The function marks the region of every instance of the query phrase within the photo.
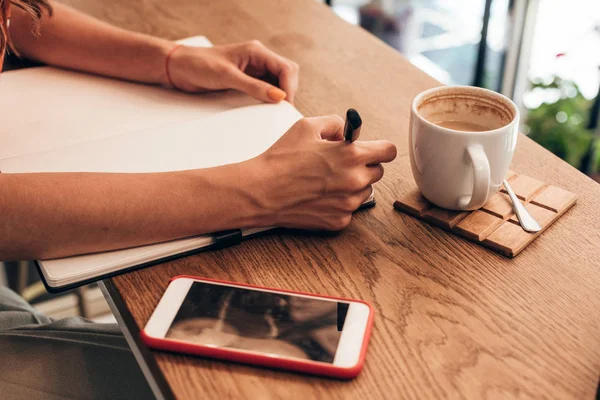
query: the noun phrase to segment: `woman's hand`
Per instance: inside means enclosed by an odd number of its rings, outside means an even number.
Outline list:
[[[292,104],[298,87],[298,65],[266,48],[260,41],[250,41],[243,43],[211,47],[213,48],[181,47],[173,53],[169,62],[169,71],[172,82],[177,88],[189,92],[199,92],[228,89],[237,89],[265,102],[278,102],[286,98]],[[270,84],[265,80],[270,80],[275,84]]]
[[[353,214],[371,195],[371,185],[383,177],[384,172],[382,164],[394,160],[397,154],[396,148],[392,143],[383,140],[348,143],[343,140],[343,119],[336,115],[328,116],[302,119],[289,129],[286,134],[264,153],[256,158],[246,162],[247,171],[253,171],[256,192],[254,197],[257,204],[264,211],[265,221],[260,225],[269,226],[333,230],[341,230],[349,224]]]

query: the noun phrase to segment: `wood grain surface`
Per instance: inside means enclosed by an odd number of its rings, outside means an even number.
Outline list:
[[[67,0],[69,4],[120,27],[174,39],[203,34],[216,44],[258,39],[272,49],[301,64],[301,83],[296,106],[307,116],[344,112],[349,106],[359,109],[363,118],[362,139],[388,138],[398,146],[398,159],[386,168],[386,177],[376,186],[378,206],[355,217],[350,227],[337,236],[292,232],[266,236],[223,251],[208,252],[127,274],[112,280],[139,328],[144,326],[171,277],[180,273],[325,294],[360,298],[371,302],[376,310],[375,325],[364,371],[355,381],[343,382],[183,356],[154,352],[159,366],[176,396],[182,399],[314,399],[535,398],[588,399],[594,397],[600,370],[600,186],[527,138],[521,135],[511,169],[576,193],[579,202],[515,259],[508,259],[392,209],[392,202],[415,187],[409,165],[407,132],[411,99],[420,92],[438,83],[414,67],[398,53],[363,30],[338,19],[329,9],[313,0],[136,0]]]

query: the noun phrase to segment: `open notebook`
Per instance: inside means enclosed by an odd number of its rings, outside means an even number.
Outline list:
[[[262,104],[241,93],[231,92],[202,95],[190,95],[163,88],[140,85],[46,67],[8,72],[0,81],[0,108],[17,110],[16,114],[0,130],[0,170],[4,173],[35,172],[160,172],[210,167],[247,160],[265,151],[302,116],[290,103]],[[49,260],[38,260],[38,268],[49,291],[60,291],[132,269],[215,245],[221,236],[207,235],[128,249]],[[267,230],[263,228],[240,231],[233,234],[239,239]],[[191,45],[210,45],[205,39],[192,38]]]

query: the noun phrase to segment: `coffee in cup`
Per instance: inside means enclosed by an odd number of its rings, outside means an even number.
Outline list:
[[[473,210],[481,207],[498,191],[508,171],[514,152],[518,135],[519,112],[514,103],[506,97],[487,89],[465,86],[446,86],[431,89],[421,93],[414,99],[411,110],[409,145],[411,167],[416,183],[424,197],[432,203],[443,208],[455,210]]]

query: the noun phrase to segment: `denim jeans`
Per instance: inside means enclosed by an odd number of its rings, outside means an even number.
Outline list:
[[[154,399],[153,395],[122,334],[116,324],[99,324],[77,317],[58,320],[54,320],[40,313],[15,293],[5,287],[0,287],[0,398],[9,400],[66,399]]]

